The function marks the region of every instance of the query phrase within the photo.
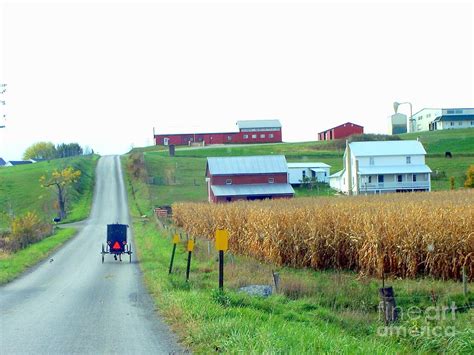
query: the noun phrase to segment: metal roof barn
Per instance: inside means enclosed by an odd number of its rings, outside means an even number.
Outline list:
[[[230,157],[211,157],[207,159],[207,170],[213,175],[232,175],[255,174],[278,173],[288,173],[288,168],[285,156],[281,155],[272,155],[270,156],[252,156]]]
[[[237,121],[237,126],[241,129],[247,129],[266,128],[281,128],[282,126],[279,120],[240,120],[242,121]]]
[[[293,188],[288,184],[247,184],[243,185],[212,185],[211,188],[215,196],[244,196],[263,195],[286,194],[294,194]]]

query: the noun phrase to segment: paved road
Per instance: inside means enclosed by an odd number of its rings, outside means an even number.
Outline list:
[[[106,223],[129,223],[126,193],[122,177],[119,157],[113,156],[100,158],[97,168],[96,191],[91,215],[77,236],[52,256],[53,262],[46,261],[29,273],[0,289],[0,354],[108,354],[112,353],[145,354],[157,354],[183,351],[177,345],[174,337],[156,314],[152,302],[143,285],[140,269],[132,255],[132,265],[128,261],[120,263],[107,254],[105,264],[100,263],[100,247],[106,236]]]

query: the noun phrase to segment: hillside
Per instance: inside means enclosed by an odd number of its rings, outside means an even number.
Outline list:
[[[53,170],[62,168],[70,165],[81,171],[81,178],[71,191],[69,199],[70,203],[68,221],[73,221],[82,219],[87,217],[91,206],[94,182],[94,171],[97,160],[97,156],[77,157],[72,158],[56,159],[33,164],[4,168],[0,169],[0,227],[5,227],[8,223],[8,215],[20,215],[29,211],[34,211],[42,218],[46,220],[51,220],[56,214],[53,207],[56,196],[54,189],[45,189],[40,186],[39,180],[42,175],[50,174]]]
[[[240,145],[197,147],[177,147],[175,157],[169,157],[167,150],[162,147],[135,148],[131,153],[144,154],[145,162],[149,178],[151,198],[155,205],[170,204],[176,201],[205,201],[207,197],[206,186],[204,180],[206,157],[211,156],[228,156],[251,155],[284,154],[289,162],[308,161],[314,161],[323,162],[331,165],[331,173],[336,172],[342,168],[342,162],[343,150],[335,148],[339,146],[333,142],[318,142],[288,143],[253,145]],[[462,129],[399,135],[403,139],[420,139],[428,153],[426,161],[433,171],[432,190],[446,190],[450,188],[449,177],[454,176],[456,188],[463,185],[465,173],[469,166],[474,160],[474,129]],[[330,189],[322,188],[321,190],[309,191],[302,189],[296,189],[297,196],[303,196],[319,194],[327,195],[331,193]],[[445,151],[450,151],[453,155],[453,159],[448,159],[443,156]]]

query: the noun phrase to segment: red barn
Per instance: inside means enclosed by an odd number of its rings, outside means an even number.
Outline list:
[[[206,179],[208,187],[208,198],[209,202],[228,202],[240,200],[250,200],[284,198],[289,198],[294,196],[294,190],[288,182],[288,169],[285,157],[281,155],[274,155],[270,156],[220,157],[212,157],[207,159],[206,174]]]
[[[350,136],[356,134],[364,134],[364,127],[350,122],[348,122],[318,133],[318,140],[327,140],[342,139]]]
[[[282,142],[282,134],[281,125],[278,120],[250,120],[246,121],[237,121],[239,132],[215,133],[197,133],[175,134],[154,134],[155,145],[189,145],[194,142],[206,145],[217,144],[233,144],[256,143],[275,143]]]

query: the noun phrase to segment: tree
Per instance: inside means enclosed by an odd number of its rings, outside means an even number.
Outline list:
[[[474,165],[470,165],[470,166],[467,171],[466,175],[466,179],[464,185],[465,187],[470,188],[474,188]]]
[[[57,157],[60,158],[82,155],[83,153],[83,148],[77,143],[71,143],[67,144],[65,143],[61,143],[56,146]]]
[[[42,176],[40,180],[42,187],[50,187],[55,186],[57,189],[58,200],[57,201],[59,211],[59,217],[62,219],[66,218],[67,214],[65,208],[67,200],[67,192],[69,187],[74,183],[78,181],[81,175],[81,172],[71,167],[68,167],[60,171],[56,170],[52,173],[50,177]]]
[[[56,157],[56,149],[53,143],[49,142],[37,142],[32,145],[25,150],[23,157],[24,160],[35,159],[52,159]]]

